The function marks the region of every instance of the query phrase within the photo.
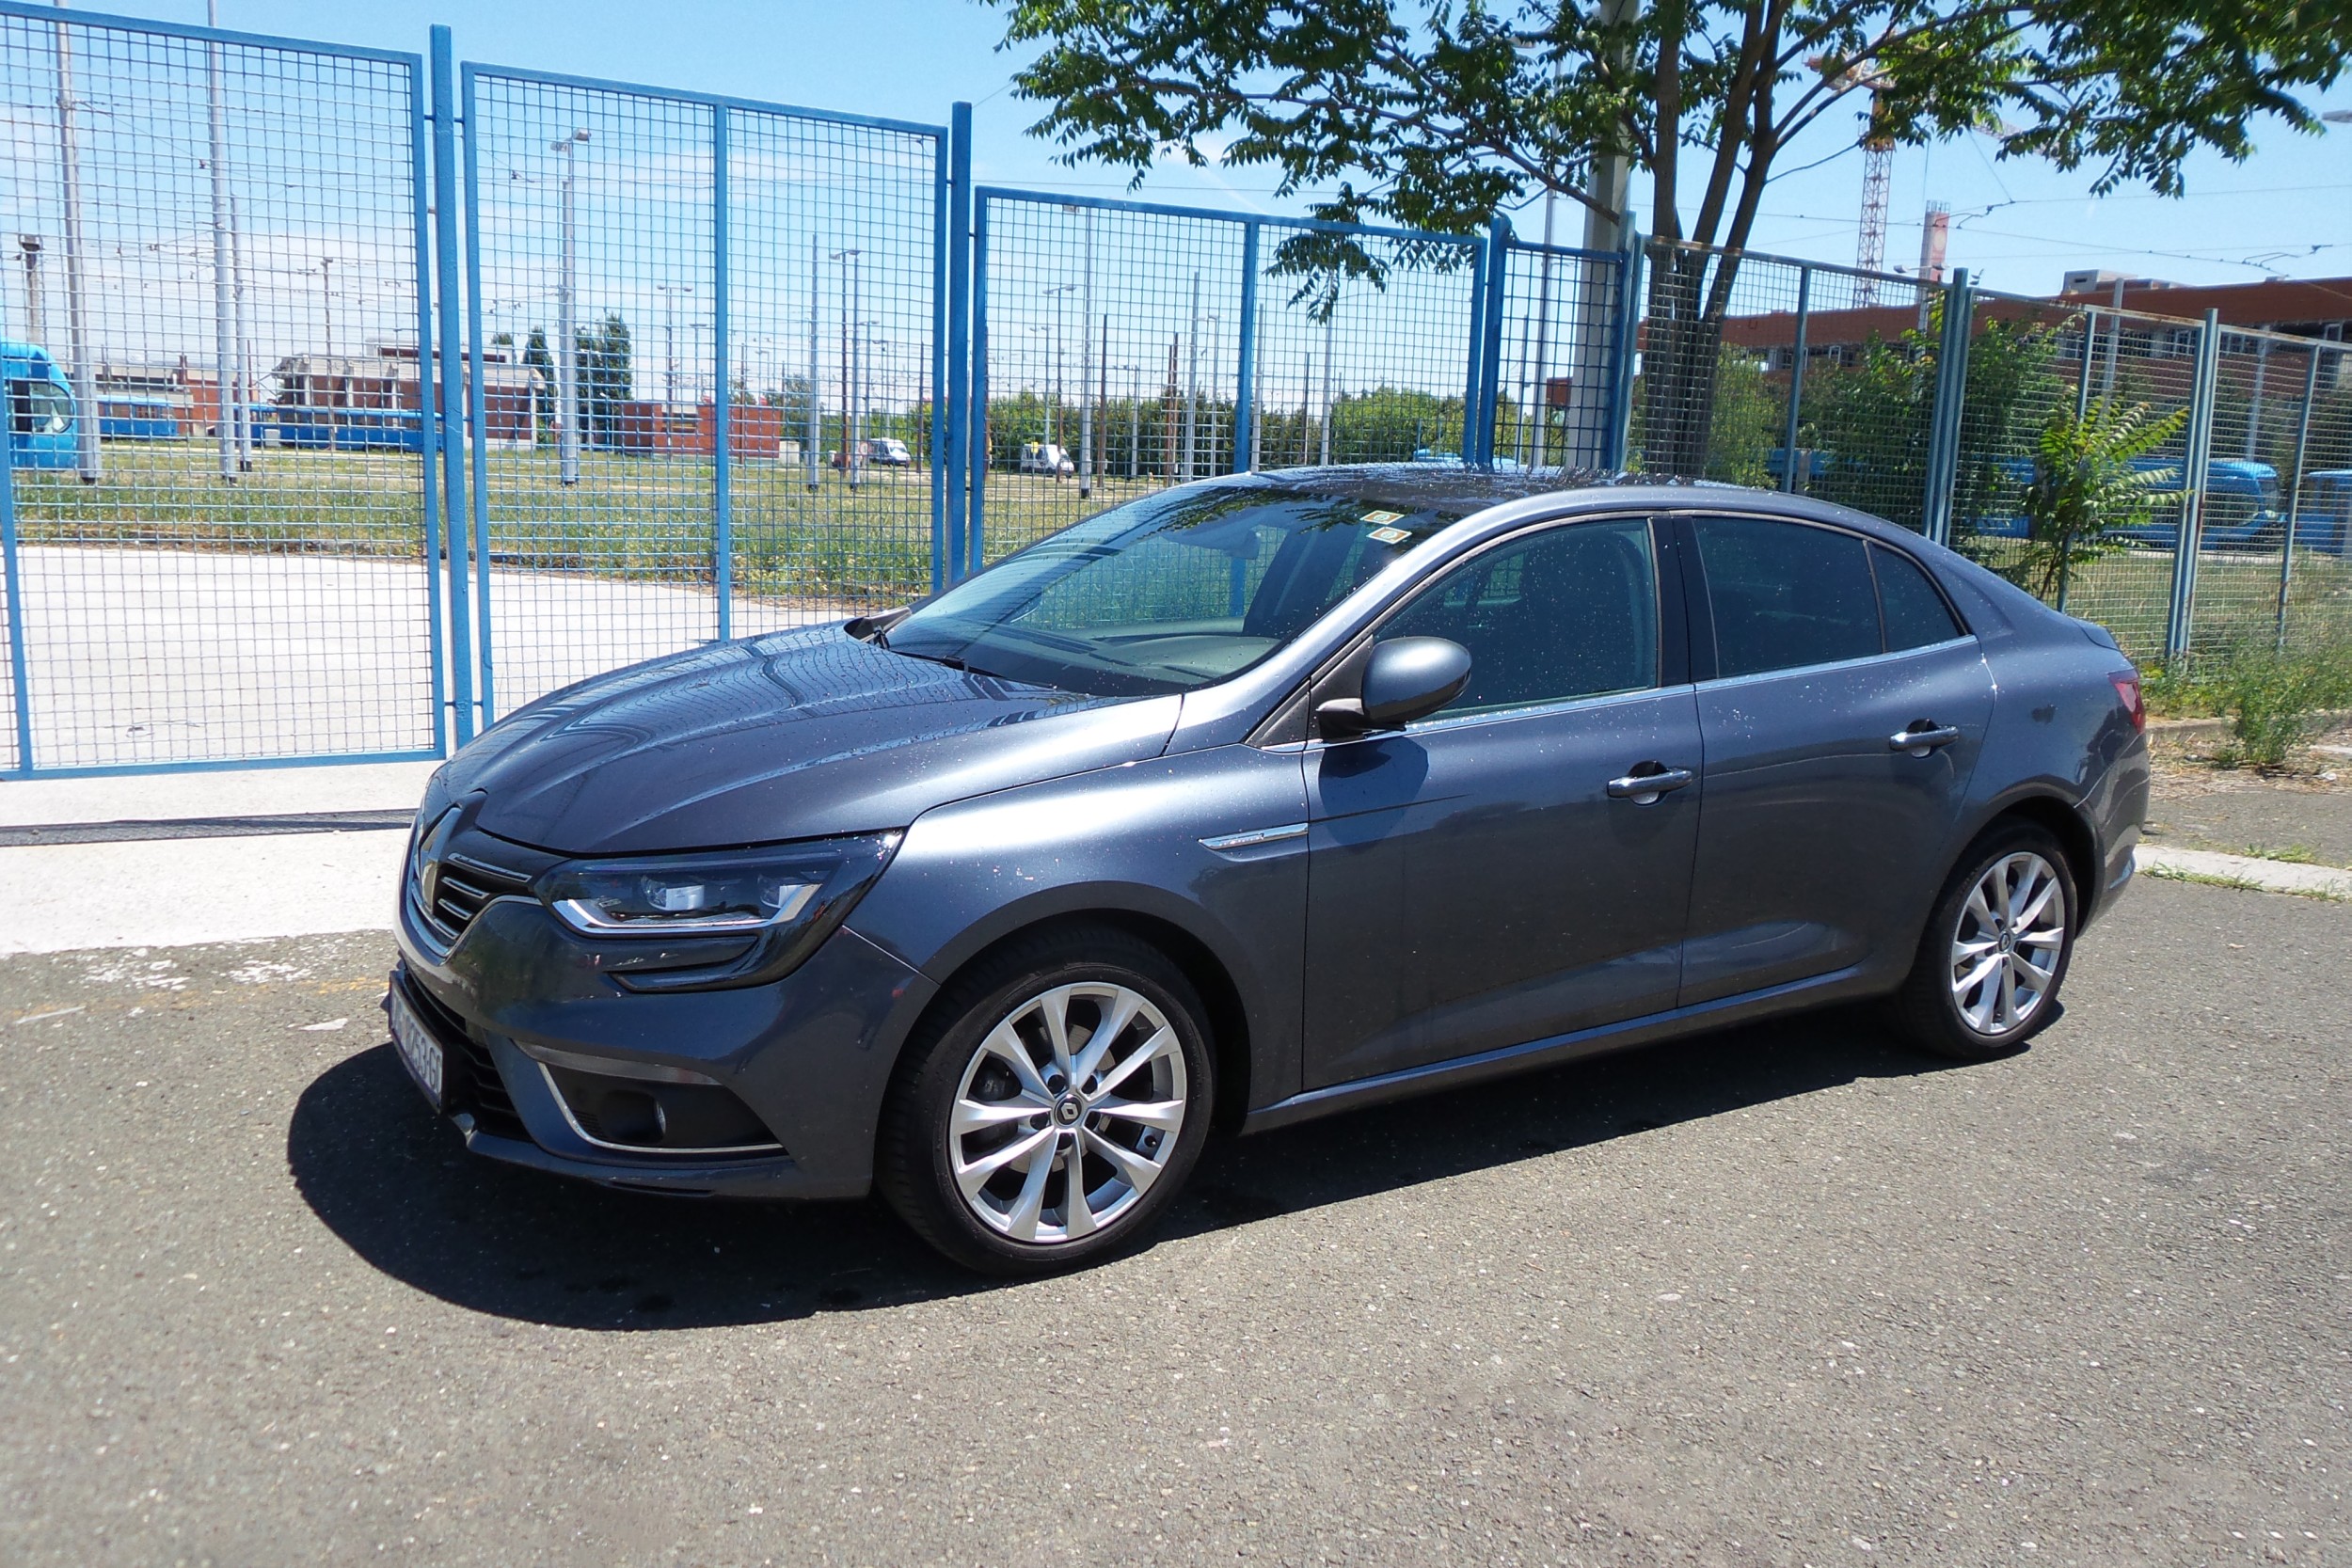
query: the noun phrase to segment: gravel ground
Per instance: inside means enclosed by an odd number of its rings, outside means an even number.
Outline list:
[[[0,1560],[12,1564],[1321,1562],[1839,1564],[2352,1562],[2352,1323],[2346,989],[2352,907],[2189,885],[2143,884],[2083,945],[2064,1017],[2026,1053],[1963,1069],[1912,1056],[1854,1013],[1728,1033],[1215,1148],[1169,1235],[1148,1252],[1071,1279],[993,1288],[934,1266],[874,1207],[781,1212],[610,1195],[469,1161],[401,1078],[374,1010],[389,947],[375,936],[0,960]]]

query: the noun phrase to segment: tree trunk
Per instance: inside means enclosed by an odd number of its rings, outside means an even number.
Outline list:
[[[1723,327],[1736,259],[1701,248],[1661,245],[1652,247],[1648,308],[1640,341],[1644,418],[1640,467],[1653,474],[1695,478],[1706,474]]]

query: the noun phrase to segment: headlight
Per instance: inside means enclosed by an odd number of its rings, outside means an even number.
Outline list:
[[[543,877],[539,895],[566,926],[584,936],[653,938],[753,936],[836,922],[887,862],[898,835],[884,834],[723,853],[571,862]]]

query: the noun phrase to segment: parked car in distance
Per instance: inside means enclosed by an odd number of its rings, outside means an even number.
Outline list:
[[[1019,471],[1025,473],[1044,473],[1065,478],[1075,473],[1074,462],[1060,445],[1053,443],[1028,442],[1022,447],[1019,459]]]
[[[593,678],[519,709],[463,749],[429,783],[408,850],[387,1011],[402,1059],[476,1154],[635,1191],[787,1198],[883,1196],[932,1246],[971,1267],[1019,1275],[1079,1264],[1138,1241],[1185,1181],[1214,1125],[1248,1132],[1804,1007],[1875,998],[1912,1042],[1963,1059],[2011,1053],[2053,1020],[2075,938],[2127,885],[2148,792],[2138,677],[2108,636],[1896,526],[1798,496],[1410,464],[1235,476],[1174,487],[1089,517],[913,609],[708,646]]]
[[[2284,516],[2279,474],[2271,465],[2249,459],[2216,459],[2209,461],[2201,540],[2207,549],[2278,548]],[[2183,465],[2177,460],[2154,455],[2134,460],[2134,467],[2152,478],[2153,514],[2147,522],[2110,529],[2105,537],[2119,542],[2169,550],[2175,546],[2180,526]],[[2028,534],[2027,519],[2021,513],[1976,522],[1976,532],[1986,536],[2024,538]],[[2005,478],[2020,489],[2033,482],[2033,465],[2029,459],[2013,458],[2001,463]]]
[[[2297,551],[2309,550],[2339,557],[2352,557],[2352,469],[2328,469],[2307,472],[2295,521],[2295,541]],[[2279,532],[2283,536],[2283,519]]]
[[[898,437],[873,437],[866,443],[866,461],[870,464],[885,467],[910,467],[913,461],[911,452],[906,443]]]

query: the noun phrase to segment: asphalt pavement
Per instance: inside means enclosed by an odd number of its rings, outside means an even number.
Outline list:
[[[610,1194],[471,1161],[401,1076],[375,1010],[390,945],[379,933],[0,958],[0,1561],[15,1564],[1379,1563],[2352,1563],[2352,1189],[2346,984],[2352,906],[2193,885],[2144,883],[2083,943],[2059,1022],[2021,1055],[1965,1068],[1912,1055],[1856,1011],[1736,1031],[1214,1148],[1168,1233],[1147,1252],[1080,1275],[1009,1288],[936,1265],[875,1205],[781,1211]]]

